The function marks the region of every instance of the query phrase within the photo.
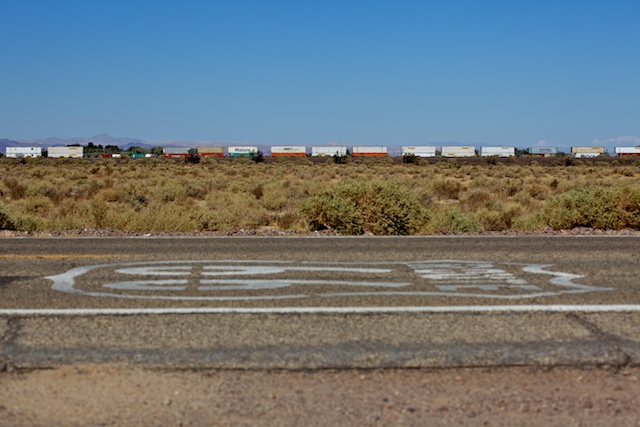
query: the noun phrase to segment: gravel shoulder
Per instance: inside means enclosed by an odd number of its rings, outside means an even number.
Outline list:
[[[28,372],[4,372],[0,374],[0,425],[23,426],[98,426],[107,425],[130,426],[289,425],[382,425],[422,425],[513,426],[525,425],[566,426],[640,425],[640,369],[574,368],[555,367],[551,369],[518,367],[497,369],[417,370],[269,371],[155,371],[137,367],[113,365],[89,365]]]

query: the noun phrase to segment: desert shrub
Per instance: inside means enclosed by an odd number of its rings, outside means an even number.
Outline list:
[[[42,195],[50,199],[54,204],[59,204],[66,196],[62,187],[50,182],[45,182],[41,186],[37,186],[33,187],[38,190],[38,194]]]
[[[500,231],[510,229],[512,224],[513,220],[519,216],[521,211],[520,206],[516,204],[508,204],[496,203],[490,208],[487,207],[481,208],[474,212],[473,216],[484,231]]]
[[[27,193],[28,187],[19,179],[12,177],[8,177],[4,179],[4,185],[8,190],[9,194],[12,199],[20,199],[24,197]]]
[[[512,219],[511,228],[512,230],[523,231],[542,230],[547,227],[543,216],[539,213],[534,213],[532,214],[527,214],[516,217]]]
[[[535,183],[535,182],[524,186],[525,191],[526,190],[530,197],[540,200],[546,199],[549,191],[547,187],[540,183]]]
[[[25,231],[30,232],[42,229],[40,225],[40,219],[36,216],[32,215],[28,215],[19,215],[14,218],[15,230],[21,231]]]
[[[12,219],[11,219],[7,209],[5,205],[1,203],[0,204],[0,229],[5,230],[16,230],[15,225]]]
[[[486,205],[489,202],[495,199],[495,195],[488,190],[484,189],[474,189],[469,191],[465,198],[462,202],[463,202],[466,209],[470,210],[474,210]]]
[[[508,197],[512,197],[522,189],[523,185],[523,181],[516,179],[503,179],[499,185],[499,189],[502,193]]]
[[[90,204],[91,210],[91,216],[93,217],[94,223],[95,228],[101,228],[106,227],[107,223],[107,218],[109,210],[109,207],[106,201],[102,198],[97,197],[91,200]]]
[[[118,194],[118,201],[126,203],[133,207],[140,208],[147,205],[148,201],[148,196],[146,193],[146,189],[137,183],[129,181],[126,184],[115,187]]]
[[[137,231],[143,231],[147,230],[154,231],[165,231],[169,230],[183,232],[188,232],[197,230],[198,225],[194,217],[193,209],[188,206],[180,206],[173,203],[164,205],[149,207],[135,214],[129,222],[128,227]]]
[[[264,189],[262,184],[257,184],[259,185],[254,186],[249,192],[255,196],[258,200],[262,198],[264,194]]]
[[[432,231],[445,232],[473,232],[480,231],[481,227],[476,221],[465,214],[456,206],[450,206],[439,212],[436,212],[432,215],[429,227]]]
[[[215,231],[222,230],[230,230],[234,228],[257,228],[268,225],[268,216],[266,210],[261,206],[259,201],[249,192],[240,192],[236,193],[222,192],[221,193],[209,194],[206,199],[206,207],[196,212],[195,217],[196,229],[201,230]]]
[[[598,186],[576,189],[551,197],[544,206],[544,214],[548,225],[555,229],[566,229],[578,227],[590,227],[600,229],[619,229],[627,227],[639,228],[640,222],[640,191],[636,187],[624,189]]]
[[[262,205],[269,210],[279,210],[287,205],[289,192],[290,182],[288,180],[278,182],[270,183],[260,188],[263,188],[263,194],[261,200]]]
[[[275,222],[278,228],[286,230],[289,229],[304,229],[306,224],[305,219],[298,211],[294,210],[290,211],[286,211],[277,215],[275,219]]]
[[[416,196],[397,183],[386,181],[367,181],[357,180],[337,184],[303,201],[300,205],[300,212],[306,217],[310,227],[315,230],[322,229],[331,229],[341,234],[359,235],[369,233],[377,235],[405,235],[417,233],[427,220],[427,211]]]
[[[44,196],[36,196],[24,199],[22,206],[23,211],[35,215],[42,216],[46,216],[49,212],[53,206],[52,202],[48,198]]]
[[[620,189],[618,201],[618,206],[622,211],[623,223],[625,227],[640,229],[640,187],[636,186],[627,186]]]
[[[447,178],[440,178],[433,181],[433,190],[436,196],[441,198],[448,199],[458,199],[459,194],[461,189],[461,185],[459,181]]]

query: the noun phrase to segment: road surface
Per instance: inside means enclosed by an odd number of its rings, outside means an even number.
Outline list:
[[[36,238],[0,240],[0,344],[2,363],[9,368],[48,368],[70,364],[127,362],[148,366],[175,368],[310,369],[333,368],[418,368],[482,366],[637,365],[640,357],[640,238],[631,236],[498,237],[324,238],[317,237],[247,238]]]

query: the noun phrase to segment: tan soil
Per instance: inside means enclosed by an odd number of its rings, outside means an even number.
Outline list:
[[[0,374],[0,426],[240,426],[269,425],[308,426],[423,426],[427,425],[504,426],[538,425],[543,426],[640,426],[640,368],[626,368],[620,371],[603,369],[555,368],[551,369],[525,368],[433,370],[329,371],[303,372],[277,371],[154,371],[136,367],[102,365],[66,367],[52,370]]]

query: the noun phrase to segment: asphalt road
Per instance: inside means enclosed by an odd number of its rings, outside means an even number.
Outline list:
[[[0,239],[0,363],[9,368],[46,368],[70,364],[128,362],[154,367],[183,368],[400,368],[537,365],[638,365],[640,355],[640,237],[556,236],[552,237],[266,238],[49,238]]]

